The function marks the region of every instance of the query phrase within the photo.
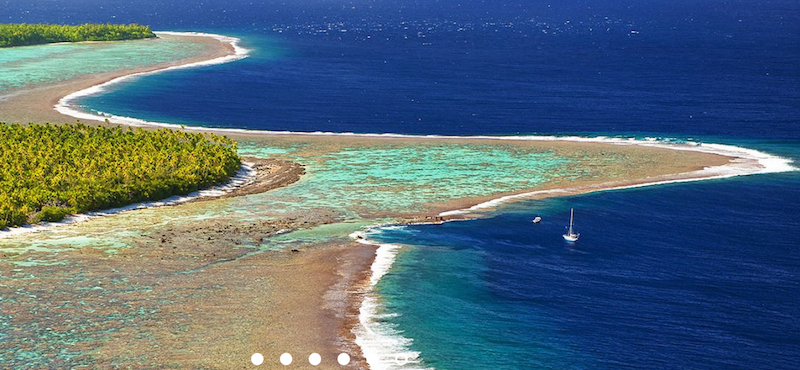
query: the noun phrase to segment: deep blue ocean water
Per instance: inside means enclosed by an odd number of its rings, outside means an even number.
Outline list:
[[[389,311],[401,314],[394,320],[428,364],[438,369],[620,369],[796,369],[800,346],[800,297],[796,294],[800,281],[800,253],[797,249],[800,223],[794,216],[800,192],[797,174],[759,177],[604,193],[515,204],[487,219],[384,231],[382,241],[417,244],[400,253],[394,269],[379,285]],[[578,243],[567,243],[560,237],[569,219],[569,207],[576,207],[576,227],[582,236]],[[536,213],[544,218],[541,224],[532,225],[530,220]]]
[[[555,4],[543,1],[349,1],[258,2],[209,0],[190,7],[178,2],[106,2],[84,0],[75,2],[51,1],[62,5],[58,12],[45,11],[46,3],[21,8],[8,20],[87,21],[139,21],[163,30],[199,30],[242,36],[245,45],[256,50],[249,59],[232,64],[151,76],[122,89],[84,101],[91,108],[153,120],[222,127],[302,131],[381,132],[418,134],[609,133],[639,133],[689,136],[712,135],[753,138],[799,138],[798,111],[800,104],[800,6],[793,0],[748,1],[686,0],[664,4],[654,1],[566,1]],[[102,8],[72,4],[103,4]]]
[[[61,22],[112,21],[150,23],[157,29],[207,31],[239,36],[254,52],[250,58],[235,63],[150,76],[83,102],[91,109],[150,120],[223,127],[303,131],[376,132],[450,135],[540,133],[677,137],[736,144],[800,160],[800,2],[784,0],[591,1],[343,1],[276,1],[210,0],[192,3],[155,1],[8,1],[1,4],[0,21]],[[440,369],[618,368],[793,369],[800,360],[800,221],[800,175],[789,173],[601,193],[508,205],[487,219],[389,231],[382,239],[409,245],[378,287],[395,321],[428,365]],[[571,207],[576,208],[576,226],[583,235],[577,244],[565,244],[560,237]],[[535,213],[545,217],[536,227],[529,222]]]

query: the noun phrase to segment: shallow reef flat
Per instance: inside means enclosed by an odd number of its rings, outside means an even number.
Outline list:
[[[666,149],[590,143],[519,141],[480,139],[357,138],[343,137],[298,137],[274,137],[241,142],[240,152],[256,156],[266,156],[300,162],[307,167],[308,176],[298,184],[259,196],[262,204],[269,205],[264,212],[311,207],[331,207],[355,216],[366,218],[432,216],[440,212],[478,203],[487,199],[531,190],[593,184],[624,180],[640,179],[669,174],[676,174],[727,163],[727,157],[700,153],[682,152]]]
[[[348,139],[335,140],[312,137],[274,137],[269,139],[241,142],[239,152],[242,156],[277,160],[302,164],[305,173],[296,183],[267,192],[169,207],[145,209],[92,220],[73,225],[52,228],[35,234],[0,239],[0,245],[15,244],[18,249],[27,244],[40,244],[45,240],[89,239],[96,243],[92,236],[124,241],[169,225],[192,225],[202,220],[254,221],[271,221],[285,219],[299,213],[329,213],[338,215],[334,221],[358,224],[377,220],[396,222],[421,216],[434,216],[443,211],[469,206],[501,196],[536,190],[583,186],[587,187],[625,181],[639,181],[684,173],[729,162],[725,156],[667,149],[588,143],[487,140]],[[288,229],[280,237],[288,240]],[[347,236],[345,232],[336,232],[334,236]]]
[[[241,155],[301,162],[307,173],[295,184],[264,193],[127,212],[0,240],[1,311],[4,336],[0,342],[5,363],[62,366],[170,365],[180,367],[227,368],[244,363],[254,351],[277,358],[285,347],[327,352],[326,358],[333,358],[338,351],[348,351],[359,361],[358,350],[347,337],[351,335],[360,289],[375,253],[373,247],[353,243],[347,235],[372,223],[400,222],[433,214],[448,207],[467,206],[498,195],[537,189],[679,173],[728,161],[725,157],[661,149],[585,144],[527,142],[516,143],[488,140],[431,141],[407,140],[335,141],[311,138],[279,138],[242,143]]]
[[[0,120],[8,122],[74,122],[55,112],[52,108],[60,98],[74,91],[93,86],[123,75],[160,69],[173,66],[211,59],[221,56],[233,54],[232,47],[213,38],[160,34],[158,39],[105,42],[64,43],[6,48],[0,54]]]
[[[67,43],[52,45],[29,46],[6,49],[0,55],[0,92],[35,85],[65,81],[82,75],[103,73],[126,69],[134,69],[193,57],[204,53],[205,45],[201,43],[182,42],[180,38],[169,37],[161,39],[114,42]]]
[[[537,190],[572,188],[571,193],[675,178],[682,174],[729,163],[729,156],[642,146],[566,141],[520,141],[492,139],[280,135],[248,132],[228,134],[239,142],[240,155],[301,164],[306,174],[290,185],[261,193],[131,211],[0,239],[0,363],[16,368],[188,368],[221,369],[248,367],[251,353],[258,352],[273,360],[283,352],[322,354],[322,368],[342,368],[331,361],[340,351],[352,354],[355,368],[366,366],[352,338],[376,247],[355,243],[348,235],[373,224],[439,219],[441,212],[468,207],[497,197]],[[56,81],[50,65],[41,66],[41,81],[30,87],[16,77],[0,77],[0,96],[0,120],[68,122],[74,119],[59,115],[51,108],[62,96],[134,71],[231,54],[231,50],[213,39],[200,47],[173,48],[166,36],[160,40],[113,44],[59,45],[18,49],[17,55],[1,57],[1,66],[30,65],[34,54],[54,56],[79,70],[91,53],[116,58],[160,45],[175,52],[162,59],[135,59],[124,70],[98,69]]]

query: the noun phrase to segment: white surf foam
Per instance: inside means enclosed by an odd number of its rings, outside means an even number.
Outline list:
[[[602,136],[592,137],[540,135],[500,136],[478,135],[469,136],[415,135],[384,133],[327,132],[323,131],[303,132],[200,127],[196,126],[184,126],[179,124],[149,121],[101,112],[96,113],[83,111],[71,104],[83,97],[102,93],[110,86],[136,77],[180,69],[191,68],[228,63],[248,57],[250,50],[241,46],[239,38],[209,33],[160,31],[155,34],[186,36],[210,37],[231,45],[235,52],[231,55],[145,72],[129,74],[70,94],[60,99],[55,108],[59,113],[76,118],[97,121],[104,121],[135,126],[155,126],[200,131],[281,135],[341,136],[395,138],[436,139],[442,140],[453,139],[480,139],[526,141],[562,141],[610,143],[621,145],[636,145],[660,147],[678,150],[687,150],[731,156],[747,160],[755,160],[762,166],[756,169],[748,168],[744,165],[733,165],[719,166],[717,176],[731,176],[792,171],[791,160],[750,149],[730,145],[716,144],[684,143],[680,144],[665,142],[656,138],[649,137],[644,139],[608,137]]]
[[[201,190],[182,196],[175,196],[157,201],[150,201],[137,203],[122,207],[111,209],[91,212],[84,214],[71,215],[58,222],[44,222],[33,225],[27,225],[19,227],[12,227],[5,230],[0,230],[0,239],[11,237],[17,235],[41,231],[85,221],[94,218],[116,215],[121,213],[140,209],[173,205],[184,203],[191,200],[221,196],[243,186],[250,184],[255,180],[257,171],[253,167],[253,163],[243,163],[239,170],[227,183],[207,189]]]
[[[369,137],[382,138],[405,138],[439,140],[466,140],[553,141],[560,141],[604,143],[619,145],[635,145],[685,151],[691,151],[729,156],[735,158],[733,162],[720,166],[710,167],[687,174],[686,178],[635,185],[627,187],[638,187],[675,182],[682,182],[756,174],[787,172],[797,170],[792,165],[792,160],[751,149],[723,144],[691,142],[677,143],[667,142],[652,138],[639,139],[598,136],[594,137],[544,135],[498,136],[481,135],[463,136],[429,135],[416,135],[381,133],[326,132],[322,131],[308,132],[279,131],[204,127],[200,126],[186,126],[170,123],[148,121],[130,117],[119,116],[102,112],[86,112],[75,108],[70,103],[81,97],[101,93],[109,85],[140,74],[134,74],[74,93],[62,98],[56,106],[56,110],[63,114],[80,119],[103,121],[108,120],[115,123],[137,126],[149,126],[173,128],[181,128],[194,131],[228,133],[245,133],[274,135]],[[496,206],[507,201],[539,195],[540,191],[499,198],[468,209],[443,212],[443,216]],[[165,70],[144,73],[146,74],[160,72]],[[183,66],[164,69],[179,68]]]
[[[726,178],[740,176],[793,171],[797,169],[792,166],[792,160],[751,149],[722,144],[687,143],[681,144],[672,144],[650,139],[641,140],[631,139],[603,138],[580,138],[574,137],[569,140],[586,142],[601,139],[596,141],[622,145],[635,145],[665,148],[674,150],[691,151],[721,155],[736,158],[729,163],[723,165],[707,167],[703,169],[682,174],[677,178],[665,180],[657,180],[638,184],[598,188],[590,191],[603,191],[627,189],[664,184]],[[440,216],[464,215],[472,212],[495,208],[501,204],[512,201],[544,195],[561,194],[588,190],[585,188],[569,187],[567,188],[535,191],[501,197],[487,201],[465,209],[453,210],[440,213]]]
[[[364,231],[353,232],[350,236],[359,243],[378,246],[375,259],[371,267],[370,285],[361,304],[359,312],[359,326],[353,330],[356,335],[356,344],[360,347],[371,370],[391,370],[398,369],[407,370],[426,369],[421,366],[420,353],[409,349],[413,339],[405,337],[390,320],[397,314],[386,313],[374,288],[391,268],[401,247],[395,244],[383,244],[372,241],[366,237],[370,234],[380,232],[380,227],[374,227]]]
[[[278,135],[337,136],[388,138],[406,138],[440,140],[459,139],[480,139],[526,141],[562,141],[607,143],[619,145],[638,145],[716,154],[734,157],[734,161],[725,165],[710,167],[689,173],[679,179],[665,180],[598,190],[608,190],[650,186],[660,184],[703,180],[766,173],[776,173],[796,170],[791,160],[750,149],[723,144],[677,143],[664,142],[654,138],[637,139],[629,138],[565,136],[492,136],[480,135],[474,136],[410,135],[386,133],[363,133],[303,132],[197,127],[183,127],[187,130],[227,133],[244,133]],[[370,286],[362,303],[359,314],[359,327],[355,329],[356,343],[360,346],[371,369],[376,370],[399,369],[421,369],[420,353],[410,350],[411,339],[404,337],[389,320],[393,315],[384,311],[374,287],[390,269],[401,246],[392,244],[381,244],[369,240],[366,236],[379,230],[377,226],[365,232],[357,232],[350,235],[359,243],[378,245],[376,258],[371,268]],[[55,107],[58,112],[79,119],[101,121],[108,120],[115,123],[137,126],[148,126],[180,128],[178,124],[148,121],[100,112],[94,113],[81,110],[71,105],[77,100],[86,96],[102,93],[109,86],[135,77],[178,69],[225,63],[247,57],[249,51],[238,46],[239,39],[213,34],[161,32],[165,34],[196,35],[216,38],[223,42],[230,42],[236,51],[235,55],[143,73],[137,73],[120,77],[111,81],[70,94],[61,99]],[[465,209],[442,212],[442,216],[461,214],[492,208],[506,202],[546,194],[568,193],[572,190],[582,190],[566,188],[538,191],[502,197]]]
[[[385,312],[377,294],[372,289],[391,268],[401,246],[393,244],[381,244],[370,240],[368,236],[384,229],[400,227],[396,225],[383,226],[377,225],[364,232],[357,232],[349,235],[359,243],[379,246],[370,279],[370,291],[366,294],[359,313],[360,327],[355,330],[356,342],[361,348],[371,369],[379,370],[402,369],[417,369],[421,367],[421,357],[419,352],[411,351],[410,346],[413,340],[404,336],[390,321],[394,314]],[[681,144],[668,143],[650,138],[644,140],[600,137],[591,138],[581,137],[531,136],[509,137],[473,137],[468,138],[486,138],[510,140],[564,140],[582,142],[600,142],[621,145],[637,145],[666,148],[676,150],[685,150],[729,156],[736,158],[730,163],[719,166],[714,166],[688,173],[678,179],[656,181],[640,184],[596,189],[600,191],[641,187],[662,184],[704,180],[765,173],[776,173],[797,170],[792,165],[791,160],[750,149],[730,145],[716,144],[687,143]],[[536,191],[497,198],[465,209],[442,212],[441,216],[462,214],[494,208],[503,203],[546,194],[566,194],[586,188],[566,188]],[[408,359],[411,361],[396,361],[398,353],[401,359]],[[390,135],[404,137],[406,135]]]
[[[71,104],[81,98],[102,93],[112,86],[138,77],[175,70],[228,63],[245,58],[249,55],[250,50],[241,46],[238,38],[208,33],[188,32],[178,32],[158,31],[156,35],[169,35],[195,37],[209,37],[230,45],[234,50],[234,54],[211,59],[162,68],[153,71],[134,73],[118,77],[107,82],[74,92],[60,99],[55,106],[55,110],[62,114],[80,119],[100,121],[112,118],[117,122],[138,126],[146,126],[153,125],[141,120],[102,114],[95,114],[78,109]],[[170,127],[179,127],[180,125],[169,124]]]

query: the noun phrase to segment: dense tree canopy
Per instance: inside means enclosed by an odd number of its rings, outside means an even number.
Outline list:
[[[139,39],[156,37],[149,27],[135,24],[125,25],[103,24],[85,24],[76,26],[41,24],[0,24],[0,47],[5,47],[31,45],[62,42],[97,41],[109,41]]]
[[[94,127],[81,124],[67,125],[24,125],[0,123],[0,228],[44,221],[59,221],[69,214],[117,207],[141,201],[163,199],[173,195],[186,194],[204,188],[226,182],[240,168],[240,160],[236,153],[236,143],[226,137],[164,129],[159,130],[127,129],[116,127]]]

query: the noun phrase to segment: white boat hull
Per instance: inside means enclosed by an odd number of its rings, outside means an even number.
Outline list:
[[[565,240],[570,242],[574,242],[578,240],[580,234],[574,233],[573,225],[574,215],[574,209],[571,209],[570,214],[570,221],[569,226],[567,229],[567,233],[562,235]]]

